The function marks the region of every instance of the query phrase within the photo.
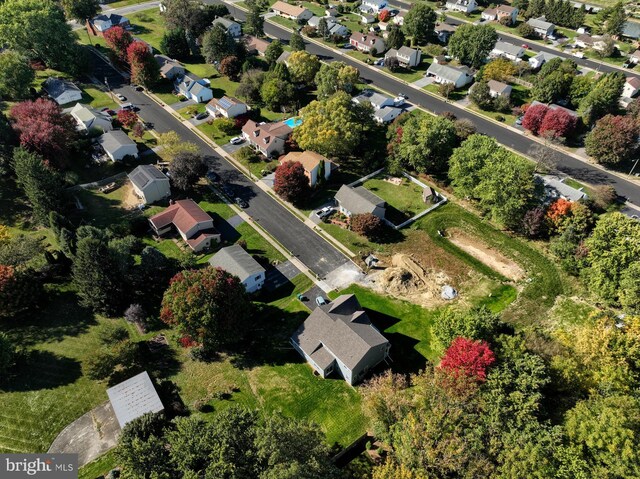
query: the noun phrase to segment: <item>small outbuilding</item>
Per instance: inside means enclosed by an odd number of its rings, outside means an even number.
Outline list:
[[[108,389],[107,393],[120,427],[123,428],[130,422],[148,413],[157,413],[163,411],[164,407],[150,378],[147,372],[145,371],[133,377]]]
[[[209,260],[209,264],[214,267],[220,268],[239,278],[248,293],[252,293],[259,290],[263,287],[265,279],[265,269],[243,248],[238,243],[230,246],[222,248],[214,255]]]

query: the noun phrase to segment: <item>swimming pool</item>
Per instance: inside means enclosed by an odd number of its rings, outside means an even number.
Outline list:
[[[292,129],[302,124],[302,119],[298,117],[292,117],[288,119],[283,122]]]

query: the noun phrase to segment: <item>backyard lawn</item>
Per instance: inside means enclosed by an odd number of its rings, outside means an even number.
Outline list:
[[[402,180],[401,184],[397,185],[385,180],[383,176],[379,175],[364,182],[362,186],[376,194],[388,203],[387,213],[387,217],[393,224],[398,224],[410,218],[432,205],[422,201],[422,187],[404,177],[400,177]]]

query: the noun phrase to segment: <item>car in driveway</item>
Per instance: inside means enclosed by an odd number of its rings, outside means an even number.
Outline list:
[[[248,208],[249,205],[248,204],[246,201],[239,197],[236,197],[235,199],[235,203],[243,209]]]
[[[521,116],[517,118],[515,122],[516,125],[522,125],[523,119],[525,117]]]
[[[197,120],[202,120],[208,117],[209,115],[209,113],[205,111],[206,112],[202,112],[196,115],[195,118]]]
[[[116,96],[117,99],[123,102],[127,100],[127,98],[123,95],[119,93],[117,93]]]
[[[327,303],[327,302],[323,296],[317,296],[315,299],[316,304],[319,306],[326,305]]]
[[[375,61],[374,65],[378,66],[382,66],[384,65],[384,61],[386,60],[383,59],[379,59]]]
[[[324,207],[321,209],[316,211],[315,214],[317,217],[321,219],[328,216],[333,213],[334,209],[333,207],[327,206],[328,207]]]
[[[234,137],[230,139],[230,144],[234,145],[238,145],[244,142],[244,138],[240,137]]]

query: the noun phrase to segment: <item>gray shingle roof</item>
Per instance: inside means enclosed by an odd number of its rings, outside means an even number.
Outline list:
[[[519,46],[506,42],[497,41],[494,47],[494,51],[516,56],[522,53],[523,49]]]
[[[65,92],[71,90],[81,92],[82,90],[70,81],[54,77],[49,77],[43,84],[43,89],[53,98],[57,98]]]
[[[468,70],[465,70],[448,65],[432,63],[427,71],[428,74],[431,74],[452,82],[456,82],[462,75],[468,74]]]
[[[535,28],[544,29],[542,30],[547,30],[551,27],[555,27],[553,23],[548,22],[541,17],[542,18],[530,18],[527,22],[529,25]]]
[[[140,165],[137,167],[128,174],[130,181],[137,187],[142,190],[146,185],[154,180],[164,180],[168,181],[168,177],[165,175],[157,168],[152,165]]]
[[[554,198],[560,196],[570,201],[577,201],[587,196],[584,192],[565,184],[563,179],[553,175],[543,175],[541,177],[545,185],[545,189],[549,197]]]
[[[219,24],[221,25],[227,29],[233,25],[239,25],[238,23],[229,19],[223,17],[219,17],[215,19],[214,19],[212,23],[214,25]]]
[[[344,184],[338,191],[335,196],[335,199],[345,208],[353,214],[357,214],[372,213],[378,206],[382,207],[385,205],[385,201],[367,189],[362,186],[354,188]]]
[[[105,133],[99,137],[99,142],[105,151],[109,152],[113,152],[121,146],[135,144],[135,143],[124,131],[120,130],[114,130]]]
[[[352,371],[372,348],[389,342],[373,325],[370,319],[360,305],[354,294],[340,296],[328,305],[317,307],[294,334],[291,339],[299,345],[302,350],[314,360],[319,359],[319,367],[325,367],[331,363],[334,356]]]
[[[221,268],[230,273],[238,277],[243,281],[250,277],[266,272],[265,270],[252,256],[239,245],[235,244],[221,249],[213,256],[208,260],[211,266]]]

